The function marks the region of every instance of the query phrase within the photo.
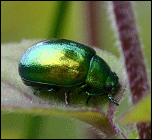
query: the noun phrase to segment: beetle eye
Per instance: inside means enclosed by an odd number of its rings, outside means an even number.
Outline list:
[[[113,84],[109,83],[106,85],[106,89],[109,91],[111,91],[112,87],[112,85]]]

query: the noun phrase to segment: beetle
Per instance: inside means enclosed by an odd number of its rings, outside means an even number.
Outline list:
[[[111,101],[117,105],[119,105],[115,99],[108,94],[110,93],[114,94],[118,90],[120,85],[119,82],[118,77],[116,73],[111,71],[111,70],[107,63],[101,58],[97,55],[94,49],[82,44],[72,41],[64,39],[51,39],[53,40],[48,40],[37,43],[25,51],[25,52],[21,58],[19,64],[19,74],[22,80],[25,85],[34,87],[36,86],[40,88],[33,93],[35,94],[39,91],[46,89],[51,92],[53,91],[57,91],[62,88],[74,88],[69,90],[65,94],[65,103],[68,105],[70,102],[69,98],[71,93],[75,91],[79,90],[83,91],[89,96],[86,102],[87,105],[91,96],[101,95],[105,94]]]

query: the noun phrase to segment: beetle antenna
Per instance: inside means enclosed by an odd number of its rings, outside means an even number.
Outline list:
[[[106,94],[109,99],[114,103],[119,106],[119,105],[115,99],[108,94]]]

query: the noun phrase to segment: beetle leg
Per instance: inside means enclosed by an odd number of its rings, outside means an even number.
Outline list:
[[[42,87],[38,89],[33,92],[34,95],[37,95],[35,94],[43,89],[43,87]]]
[[[89,101],[92,96],[90,96],[87,98],[86,105],[87,106]]]
[[[87,99],[86,104],[87,106],[90,99],[92,96],[93,95],[98,95],[100,94],[89,93],[88,91],[84,92],[89,96]]]
[[[66,105],[69,105],[70,103],[69,96],[70,98],[70,92],[69,91],[65,93],[65,101]]]
[[[79,92],[79,93],[83,91],[84,87],[85,88],[89,85],[85,84],[81,86],[66,92],[65,95],[65,101],[66,105],[69,105],[70,103],[70,93],[75,92],[79,90],[82,90],[82,91]]]
[[[79,93],[80,93],[89,85],[86,84],[84,85],[83,85],[72,90],[71,89],[71,93],[76,91],[81,90]]]
[[[40,87],[40,88],[34,91],[33,94],[36,95],[37,93],[38,92],[39,92],[44,89],[51,93],[52,92],[56,91],[56,92],[61,89],[57,87]]]
[[[52,88],[47,90],[49,92],[53,92],[55,90]]]
[[[53,92],[57,92],[62,88],[57,87],[48,87],[47,91],[51,93]]]
[[[115,99],[108,94],[106,92],[106,95],[111,101],[117,105],[119,105]],[[101,94],[90,93],[86,91],[86,94],[89,96],[86,103],[87,105],[89,100],[90,100],[90,96],[93,95],[99,95],[100,97]]]

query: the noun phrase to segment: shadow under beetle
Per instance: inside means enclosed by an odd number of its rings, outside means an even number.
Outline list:
[[[38,91],[48,88],[46,89],[51,92],[56,91],[64,87],[68,88],[77,86],[77,88],[70,90],[65,93],[65,101],[68,106],[69,102],[69,97],[72,92],[79,90],[85,91],[85,93],[89,96],[86,102],[87,105],[91,96],[101,95],[105,94],[111,101],[117,105],[119,105],[115,99],[111,97],[108,93],[115,94],[119,87],[119,83],[118,79],[119,79],[115,72],[112,72],[110,68],[106,62],[101,58],[97,56],[95,50],[85,45],[68,40],[64,39],[53,39],[51,40],[43,41],[36,44],[31,47],[27,50],[25,52],[21,58],[19,64],[19,75],[21,76],[23,83],[29,86],[36,86],[40,87],[34,94]],[[94,92],[90,92],[92,88]]]

